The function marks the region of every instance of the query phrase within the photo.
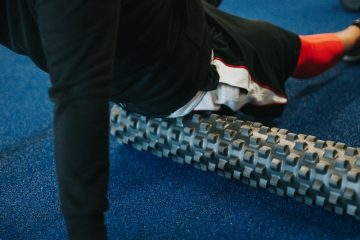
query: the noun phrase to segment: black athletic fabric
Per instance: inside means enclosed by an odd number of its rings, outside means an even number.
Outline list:
[[[221,4],[222,0],[203,0],[206,2],[216,7],[217,7]]]
[[[119,38],[115,63],[114,76],[112,83],[112,101],[123,104],[127,110],[150,116],[166,116],[186,104],[196,93],[200,89],[207,88],[207,79],[210,67],[211,49],[202,1],[151,0],[135,1],[128,0],[122,3],[121,19],[119,28],[121,33],[126,28],[126,36]]]
[[[256,81],[270,89],[280,96],[286,96],[285,91],[285,82],[292,74],[296,66],[300,49],[300,38],[295,34],[266,22],[255,20],[250,20],[231,15],[221,11],[207,3],[204,3],[207,22],[210,27],[212,39],[212,47],[214,50],[215,57],[219,57],[229,65],[240,66],[244,66],[248,69],[250,74]],[[247,105],[240,110],[253,115],[280,116],[284,109],[284,104],[277,105],[257,106]]]
[[[67,1],[59,0],[0,0],[0,42],[16,52],[30,57],[38,67],[50,73],[52,85],[48,95],[54,102],[55,156],[62,209],[68,229],[69,235],[72,239],[105,239],[105,228],[102,214],[108,207],[106,196],[108,175],[108,128],[109,117],[108,100],[124,103],[129,110],[153,116],[167,115],[179,108],[191,99],[198,90],[216,88],[217,76],[210,67],[211,42],[201,1],[197,0],[143,0],[139,1],[127,0],[106,0],[102,1],[78,0]],[[282,48],[282,44],[267,46],[268,42],[262,42],[258,33],[252,33],[252,25],[207,6],[207,18],[210,26],[220,29],[228,45],[223,50],[231,64],[241,64],[246,62],[259,81],[267,82],[279,91],[283,91],[283,80],[275,81],[288,75],[293,63],[274,66],[264,64],[271,59],[281,57],[286,60],[294,58],[287,55],[288,47]],[[289,39],[295,38],[269,25],[263,24],[264,36],[269,33],[273,36],[280,34],[279,40],[287,46]],[[260,51],[254,56],[249,53],[249,48],[257,45],[271,48],[279,48],[278,55]],[[244,37],[253,37],[253,45],[247,43]],[[249,31],[248,35],[242,36],[238,31],[243,28],[243,34]],[[268,74],[279,74],[268,79]],[[272,29],[276,32],[268,31],[267,27]]]
[[[71,239],[105,239],[105,230],[102,213],[108,208],[106,195],[109,167],[108,154],[109,111],[108,100],[126,103],[128,109],[148,115],[167,115],[189,101],[200,88],[206,88],[211,50],[203,8],[200,0],[122,0],[106,0],[102,1],[80,0],[65,1],[61,0],[0,0],[0,42],[16,52],[30,57],[36,65],[50,74],[52,84],[49,95],[54,103],[55,155],[57,173],[62,209]]]
[[[108,159],[109,83],[112,78],[113,62],[115,54],[119,16],[120,1],[107,0],[101,1],[75,0],[70,1],[56,0],[49,1],[43,0],[1,0],[1,14],[2,18],[0,40],[4,45],[17,52],[29,56],[41,69],[49,71],[52,84],[49,94],[54,103],[55,159],[62,209],[71,239],[105,239],[105,229],[103,221],[103,213],[108,207],[106,196],[109,163]]]

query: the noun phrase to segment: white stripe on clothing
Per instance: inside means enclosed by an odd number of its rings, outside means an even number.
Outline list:
[[[238,111],[240,108],[249,103],[260,106],[272,104],[287,104],[287,98],[277,94],[268,87],[258,83],[250,74],[248,70],[245,66],[234,66],[225,64],[223,60],[219,58],[213,58],[211,64],[215,65],[217,71],[219,75],[219,83],[217,89],[207,92],[199,91],[194,98],[187,103],[187,104],[167,117],[171,118],[183,116],[194,110],[195,111],[205,110],[216,111],[220,109],[221,105],[225,105],[234,111]],[[240,88],[241,88],[247,91],[240,91]]]

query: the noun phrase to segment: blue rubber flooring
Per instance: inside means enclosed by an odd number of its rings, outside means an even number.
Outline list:
[[[163,159],[120,145],[112,137],[111,142],[111,171],[109,188],[110,210],[106,216],[109,239],[360,239],[360,223],[349,217],[341,216],[285,198],[204,172]],[[52,106],[47,97],[49,83],[48,76],[39,70],[25,57],[17,55],[0,46],[0,240],[21,239],[66,239],[64,224],[59,211],[59,197],[57,191],[53,155]],[[341,62],[329,71],[309,81],[296,81],[291,79],[287,84],[288,95],[290,100],[283,117],[275,120],[263,119],[269,125],[290,129],[292,132],[310,134],[325,140],[337,140],[356,147],[360,146],[360,65]],[[221,7],[225,11],[241,16],[266,20],[300,34],[337,31],[351,23],[360,13],[350,13],[345,11],[336,0],[225,0]]]

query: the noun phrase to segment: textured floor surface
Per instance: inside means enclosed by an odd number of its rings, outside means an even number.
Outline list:
[[[360,239],[360,223],[349,217],[342,217],[319,208],[313,207],[254,188],[185,166],[119,145],[112,138],[111,147],[111,172],[109,189],[110,209],[106,218],[110,239],[309,239]],[[12,53],[4,48],[0,47],[0,239],[66,239],[63,221],[59,212],[59,204],[53,158],[53,133],[51,127],[51,117],[52,105],[47,99],[47,91],[49,84],[47,75],[40,71],[26,58]],[[289,129],[293,132],[311,134],[325,140],[334,140],[343,142],[351,146],[360,147],[360,65],[339,63],[336,67],[320,76],[306,82],[291,80],[286,84],[290,101],[283,117],[275,120],[263,119],[266,124]],[[336,0],[280,0],[224,0],[222,9],[231,13],[250,18],[264,19],[300,34],[337,31],[358,17],[360,13],[347,13]]]

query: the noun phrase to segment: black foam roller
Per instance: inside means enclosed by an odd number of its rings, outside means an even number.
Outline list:
[[[213,172],[228,179],[236,180],[256,188],[263,188],[284,197],[290,197],[310,205],[319,206],[341,215],[346,214],[360,220],[360,148],[347,147],[344,143],[319,140],[314,136],[292,133],[284,129],[266,127],[256,122],[244,122],[232,116],[221,116],[214,114],[190,114],[182,118],[170,119],[150,118],[137,114],[126,112],[115,104],[111,111],[111,133],[123,144],[127,144],[141,151],[148,151],[160,157],[170,158],[181,164],[188,164],[204,171]]]

